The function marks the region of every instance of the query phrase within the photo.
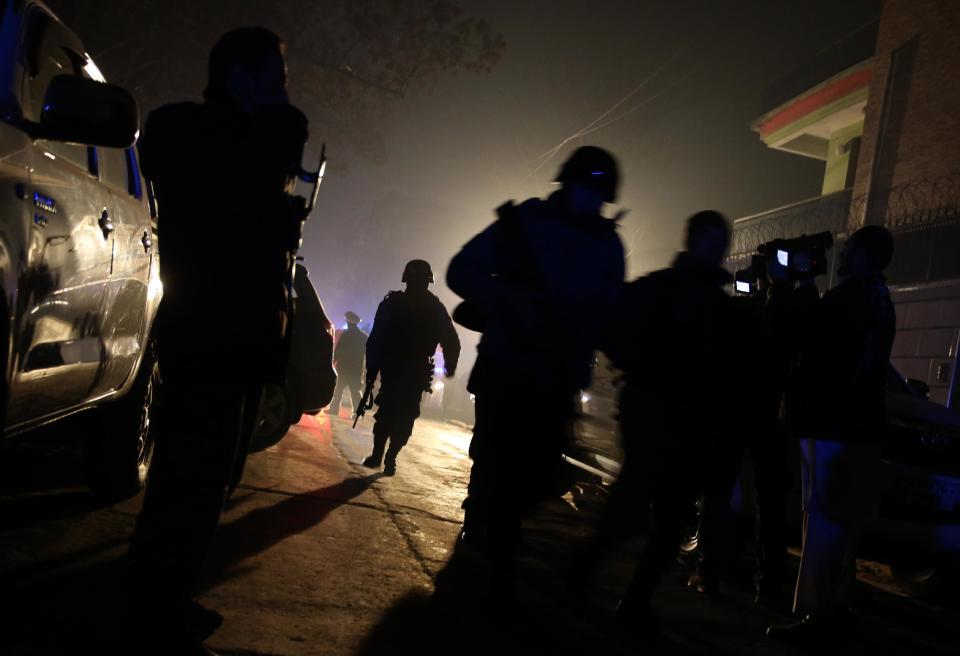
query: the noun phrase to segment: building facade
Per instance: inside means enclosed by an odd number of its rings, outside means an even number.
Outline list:
[[[960,93],[960,3],[953,0],[885,0],[878,18],[772,87],[769,109],[752,127],[769,147],[824,161],[822,196],[735,221],[730,267],[742,266],[761,242],[830,230],[838,243],[831,253],[834,261],[845,236],[866,223],[884,225],[894,232],[897,254],[887,274],[898,312],[898,332],[892,359],[902,375],[928,383],[933,400],[960,408],[957,353],[960,346]],[[820,287],[832,286],[835,260]]]

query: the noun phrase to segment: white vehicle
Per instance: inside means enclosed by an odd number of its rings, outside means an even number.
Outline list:
[[[128,92],[106,83],[79,39],[39,1],[0,0],[0,288],[0,338],[3,375],[0,379],[0,407],[4,408],[3,433],[10,436],[87,409],[83,416],[89,485],[109,495],[133,493],[145,484],[151,456],[150,415],[157,374],[151,339],[152,325],[161,294],[155,227],[134,146],[139,126],[138,108]]]

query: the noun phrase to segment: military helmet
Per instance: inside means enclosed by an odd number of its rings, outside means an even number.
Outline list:
[[[430,283],[434,283],[434,276],[430,265],[427,261],[416,259],[407,263],[403,272],[402,281],[404,283],[420,281],[426,281]]]
[[[611,203],[616,200],[619,177],[618,165],[614,157],[606,150],[593,146],[584,146],[577,149],[563,164],[554,181],[563,184],[576,183],[596,189],[604,194],[604,200]]]
[[[361,322],[361,318],[355,313],[351,311],[347,311],[345,314],[345,319],[348,324],[358,324]]]

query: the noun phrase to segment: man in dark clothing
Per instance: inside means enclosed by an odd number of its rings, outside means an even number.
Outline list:
[[[368,336],[358,326],[361,318],[355,313],[349,310],[345,315],[347,327],[339,337],[334,353],[334,362],[338,377],[336,386],[329,413],[335,416],[339,414],[344,391],[349,390],[351,401],[355,407],[359,404],[362,394],[362,379],[364,356]]]
[[[730,299],[724,288],[732,278],[721,266],[729,241],[728,221],[718,212],[706,211],[692,216],[687,225],[686,250],[678,255],[672,267],[652,273],[628,285],[610,354],[615,364],[625,372],[625,384],[620,397],[620,419],[626,455],[618,487],[633,495],[636,506],[652,505],[650,537],[640,557],[632,581],[618,611],[621,620],[632,629],[656,631],[649,609],[649,598],[675,555],[698,496],[703,492],[709,469],[714,464],[722,441],[729,434],[729,373]]]
[[[841,256],[840,284],[825,294],[819,305],[788,388],[786,407],[791,424],[801,439],[803,497],[804,501],[803,546],[793,611],[801,615],[801,622],[785,627],[770,627],[769,636],[799,642],[824,642],[843,627],[844,612],[850,605],[856,574],[856,552],[861,527],[874,508],[877,489],[876,472],[886,425],[885,399],[889,360],[896,329],[894,308],[882,274],[893,257],[893,238],[889,231],[879,226],[866,226],[851,235]]]
[[[733,358],[731,388],[737,391],[732,403],[733,429],[728,446],[713,468],[704,500],[699,539],[697,574],[690,579],[690,585],[702,593],[716,587],[727,556],[732,519],[729,502],[741,470],[744,454],[749,455],[754,467],[754,485],[756,496],[756,602],[778,609],[784,606],[787,547],[785,499],[788,487],[788,437],[781,411],[789,373],[796,362],[798,345],[819,295],[812,276],[796,282],[775,258],[766,263],[766,275],[757,294],[732,298],[732,333],[729,345]]]
[[[413,260],[406,265],[402,280],[406,285],[405,291],[390,292],[378,307],[371,333],[366,345],[367,385],[372,387],[379,373],[381,385],[375,401],[378,407],[373,430],[373,452],[363,463],[364,467],[379,468],[383,462],[383,475],[392,476],[396,473],[396,458],[411,436],[415,421],[419,416],[422,393],[430,391],[434,369],[433,357],[438,346],[442,349],[446,377],[455,375],[460,353],[460,342],[452,320],[440,300],[427,289],[434,279],[430,265],[422,260]]]
[[[130,550],[141,616],[164,627],[147,641],[162,653],[206,653],[200,643],[223,619],[191,602],[193,587],[216,528],[230,483],[239,476],[256,417],[261,390],[267,378],[281,378],[277,368],[287,327],[289,273],[305,215],[305,200],[289,195],[307,137],[307,120],[287,99],[284,47],[279,37],[260,27],[230,31],[211,52],[205,102],[163,106],[149,116],[141,143],[143,173],[153,182],[161,214],[158,225],[164,295],[155,325],[162,382],[155,457],[144,502]]]
[[[513,595],[513,574],[523,515],[535,504],[556,493],[562,463],[561,452],[572,434],[576,395],[589,384],[595,351],[602,347],[622,288],[625,268],[623,247],[616,231],[617,223],[600,215],[603,204],[615,202],[618,179],[617,163],[609,153],[593,146],[578,149],[563,166],[556,180],[563,186],[545,200],[531,199],[518,206],[508,204],[498,209],[499,219],[464,246],[449,264],[447,283],[481,319],[482,338],[468,388],[475,396],[476,421],[469,454],[473,458],[461,542],[479,546],[496,565],[498,593]]]

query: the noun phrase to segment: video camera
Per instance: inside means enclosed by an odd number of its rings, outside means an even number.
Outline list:
[[[772,263],[785,269],[789,280],[793,282],[810,279],[826,273],[828,265],[826,251],[833,246],[833,234],[826,231],[810,235],[804,235],[791,239],[777,239],[760,245],[757,249],[757,253],[752,256],[750,266],[735,273],[735,291],[742,294],[756,293],[758,281],[767,277],[768,266]]]

